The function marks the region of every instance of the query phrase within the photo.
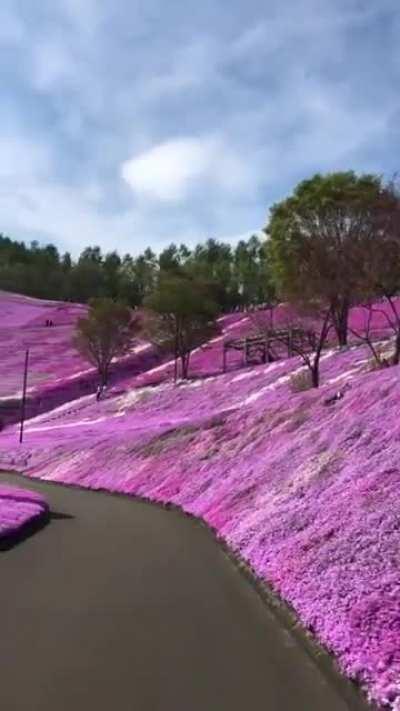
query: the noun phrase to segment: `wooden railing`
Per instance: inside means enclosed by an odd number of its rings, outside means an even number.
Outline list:
[[[306,343],[310,343],[310,334],[302,329],[298,328],[291,328],[287,329],[272,329],[264,335],[259,335],[225,340],[223,344],[223,372],[226,372],[227,364],[227,354],[230,349],[243,352],[243,364],[248,365],[257,361],[263,363],[271,362],[275,359],[272,353],[272,348],[274,344],[278,344],[282,345],[286,348],[288,357],[292,357],[300,344],[303,348]]]

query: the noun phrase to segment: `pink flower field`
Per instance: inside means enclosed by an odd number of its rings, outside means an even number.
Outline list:
[[[0,358],[2,377],[0,383],[0,417],[6,422],[15,421],[19,414],[19,402],[22,392],[23,373],[26,348],[30,350],[28,378],[28,413],[35,414],[51,406],[55,406],[80,395],[94,390],[98,380],[96,372],[88,363],[84,361],[72,345],[72,338],[77,320],[86,314],[86,306],[67,302],[46,301],[0,291]],[[114,378],[131,373],[140,372],[160,361],[149,344],[139,343],[132,353],[114,365]],[[46,328],[46,320],[51,320],[54,325]]]
[[[372,700],[393,709],[400,709],[400,372],[398,366],[372,372],[367,348],[354,344],[344,351],[333,347],[322,354],[320,389],[293,394],[289,378],[303,367],[297,357],[250,368],[240,368],[240,354],[227,374],[220,374],[222,339],[216,339],[193,355],[193,380],[175,386],[167,380],[172,366],[165,363],[142,375],[133,375],[120,381],[100,403],[90,393],[27,421],[24,445],[18,445],[16,425],[6,428],[0,435],[0,467],[24,472],[28,476],[90,488],[126,493],[163,504],[173,504],[204,521],[267,584],[294,609],[303,625],[335,656],[343,673],[359,682]],[[232,319],[224,324],[229,333],[245,333],[247,321]],[[352,316],[358,324],[363,315],[356,311]],[[381,347],[389,349],[391,344],[384,340]],[[333,399],[339,389],[344,397]]]
[[[3,485],[0,485],[0,541],[3,539],[13,537],[28,525],[33,523],[43,518],[48,512],[48,506],[44,498],[35,492]]]

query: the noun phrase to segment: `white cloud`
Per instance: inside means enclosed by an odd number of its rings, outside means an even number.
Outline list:
[[[298,180],[317,170],[353,169],[393,173],[399,142],[397,115],[400,105],[396,90],[400,69],[395,17],[400,17],[396,0],[382,0],[370,8],[356,0],[290,0],[284,9],[277,0],[244,4],[233,0],[228,23],[222,4],[189,0],[186,4],[133,0],[63,0],[35,3],[0,0],[0,40],[5,48],[0,125],[0,231],[6,230],[16,238],[51,240],[77,254],[86,243],[100,243],[105,250],[116,248],[137,253],[150,244],[158,251],[171,241],[193,243],[210,236],[229,239],[264,225],[268,204],[290,192]]]
[[[123,163],[121,167],[121,175],[138,197],[163,202],[176,202],[184,200],[197,185],[204,184],[222,191],[230,191],[244,188],[251,178],[245,161],[232,149],[221,140],[213,137],[196,138],[186,137],[172,140],[159,144]]]

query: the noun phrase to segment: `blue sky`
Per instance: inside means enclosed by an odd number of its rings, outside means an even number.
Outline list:
[[[210,237],[233,241],[264,226],[270,204],[289,193],[297,181],[316,172],[352,168],[390,175],[400,168],[400,12],[398,0],[286,0],[220,0],[39,0],[0,0],[1,86],[0,141],[0,230],[20,239],[53,242],[76,255],[86,244],[100,244],[104,250],[137,253],[150,244],[157,252],[172,241],[192,244]]]

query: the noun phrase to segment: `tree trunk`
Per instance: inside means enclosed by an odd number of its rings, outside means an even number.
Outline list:
[[[319,358],[318,361],[314,362],[310,370],[311,370],[311,376],[312,384],[313,388],[318,388],[319,386]]]
[[[190,354],[184,354],[182,355],[181,356],[181,363],[182,379],[186,380],[188,378],[188,374],[189,364]]]
[[[100,377],[100,383],[102,387],[105,387],[107,385],[109,374],[108,367],[104,366],[100,371],[99,373]]]
[[[342,347],[347,345],[348,341],[348,328],[349,310],[350,310],[348,301],[344,300],[341,304],[334,309],[334,325],[338,340],[339,345]]]
[[[396,336],[395,345],[395,349],[392,360],[392,364],[395,365],[399,365],[400,361],[400,330],[398,330]]]

